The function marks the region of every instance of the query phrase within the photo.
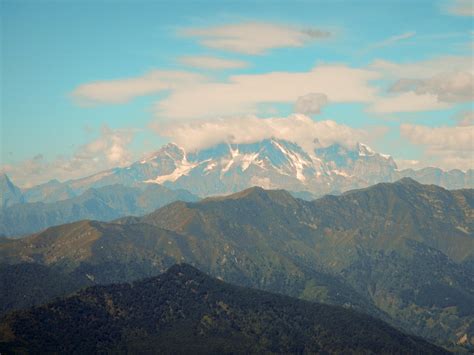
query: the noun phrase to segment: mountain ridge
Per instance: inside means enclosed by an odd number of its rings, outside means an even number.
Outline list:
[[[0,210],[0,233],[9,236],[19,236],[40,231],[51,226],[72,222],[83,219],[91,219],[105,221],[110,221],[121,217],[134,215],[136,216],[148,213],[166,204],[177,200],[196,201],[198,197],[184,190],[171,190],[159,185],[148,185],[131,187],[116,184],[97,188],[92,188],[85,191],[81,195],[55,202],[49,202],[19,203]]]
[[[381,182],[393,182],[405,177],[410,177],[422,183],[433,183],[449,189],[474,188],[474,170],[461,171],[456,169],[449,171],[444,171],[438,168],[406,169],[400,171],[391,156],[375,152],[365,144],[359,143],[350,148],[337,143],[324,147],[318,147],[310,151],[304,149],[296,143],[282,139],[270,138],[251,143],[239,144],[219,143],[213,146],[189,153],[174,143],[167,144],[148,157],[124,167],[117,167],[88,176],[63,182],[52,181],[23,190],[24,202],[53,202],[77,196],[90,188],[98,188],[115,184],[134,187],[138,184],[160,184],[172,189],[184,189],[198,196],[206,197],[237,192],[252,186],[259,186],[269,189],[284,189],[308,200],[330,193],[339,193],[358,188],[363,188]]]

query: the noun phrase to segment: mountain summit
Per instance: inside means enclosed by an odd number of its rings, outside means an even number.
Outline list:
[[[266,188],[278,188],[293,191],[308,191],[314,194],[320,194],[331,191],[337,191],[370,184],[374,175],[385,181],[387,173],[396,169],[396,165],[391,157],[379,155],[360,143],[352,150],[336,145],[323,149],[308,152],[295,143],[280,139],[266,139],[259,142],[248,144],[220,144],[201,151],[187,154],[175,145],[167,145],[150,160],[142,161],[143,165],[156,167],[156,176],[145,181],[151,183],[157,183],[186,189],[202,196],[236,192],[252,186],[260,186]],[[175,154],[178,149],[181,154]]]

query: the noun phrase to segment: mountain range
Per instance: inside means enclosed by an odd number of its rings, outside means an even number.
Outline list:
[[[356,188],[366,187],[379,182],[392,182],[404,177],[410,177],[422,183],[436,184],[451,189],[469,187],[474,187],[473,170],[465,172],[458,170],[447,172],[434,168],[423,169],[418,171],[410,170],[399,171],[395,162],[390,156],[376,153],[366,145],[359,143],[352,149],[336,144],[309,152],[293,142],[280,139],[266,139],[259,142],[248,144],[220,144],[195,152],[187,152],[182,148],[172,143],[165,146],[147,159],[135,163],[127,167],[110,170],[85,178],[69,182],[69,186],[77,190],[86,187],[107,185],[116,182],[127,184],[139,182],[157,183],[172,188],[182,188],[202,197],[237,192],[253,186],[258,186],[269,189],[285,189],[292,192],[306,193],[309,199],[328,193],[339,193]]]
[[[444,171],[438,168],[411,169],[399,170],[392,157],[375,152],[365,144],[358,143],[353,147],[336,144],[307,151],[295,143],[281,139],[266,139],[255,143],[243,144],[219,144],[199,151],[187,152],[182,148],[171,142],[147,158],[124,167],[119,167],[97,173],[91,176],[63,182],[53,180],[47,183],[20,190],[12,184],[6,176],[0,177],[0,192],[3,207],[24,202],[53,202],[78,196],[89,189],[118,184],[126,186],[134,186],[142,184],[160,184],[172,189],[185,189],[200,197],[233,193],[254,186],[258,186],[269,189],[285,189],[301,197],[310,200],[328,193],[340,193],[351,189],[367,187],[380,182],[393,182],[405,177],[410,177],[422,183],[439,185],[448,189],[474,188],[474,170],[464,171],[458,170]]]
[[[209,277],[191,266],[183,264],[174,266],[162,275],[129,284],[119,284],[89,288],[71,297],[59,300],[44,306],[9,315],[0,322],[0,352],[101,353],[310,353],[338,354],[343,353],[370,353],[443,354],[448,352],[421,339],[401,332],[379,320],[344,308],[319,304],[256,290],[234,286]]]
[[[17,203],[0,210],[0,235],[11,236],[19,236],[39,231],[51,226],[77,221],[83,219],[94,219],[104,221],[109,221],[121,217],[131,215],[142,215],[150,212],[171,202],[179,200],[186,201],[198,201],[198,197],[184,190],[171,190],[161,185],[155,184],[144,184],[133,186],[126,186],[115,184],[96,188],[91,188],[77,196],[54,202],[43,202]]]
[[[1,303],[9,306],[4,312],[44,302],[56,296],[64,296],[74,290],[91,285],[130,281],[159,274],[175,263],[187,262],[214,276],[239,285],[262,289],[308,300],[338,305],[364,312],[388,322],[397,327],[451,349],[472,349],[474,340],[474,189],[449,191],[434,185],[423,185],[409,178],[393,183],[382,183],[367,188],[307,201],[293,197],[288,191],[251,188],[228,196],[210,197],[197,202],[174,202],[142,217],[126,217],[110,222],[82,221],[54,227],[18,240],[0,239],[0,277],[6,281],[15,277],[19,286],[14,290],[1,290]],[[58,281],[58,289],[45,291],[39,286],[32,291],[27,286],[33,268],[38,268],[45,279],[54,276]]]
[[[422,183],[436,184],[449,189],[474,188],[473,170],[463,172],[459,170],[444,171],[436,168],[427,168],[419,170],[398,170],[395,161],[389,156],[375,152],[366,145],[359,143],[351,148],[336,144],[309,152],[292,142],[280,139],[267,139],[251,144],[221,144],[195,152],[188,152],[175,144],[168,144],[149,157],[125,167],[119,167],[79,179],[62,182],[55,180],[25,189],[21,189],[14,185],[6,175],[0,176],[0,198],[2,205],[0,212],[0,235],[18,236],[39,231],[50,226],[71,222],[87,218],[104,221],[129,215],[138,215],[148,213],[165,204],[177,200],[194,201],[198,198],[233,193],[254,186],[270,189],[285,189],[295,197],[311,200],[328,193],[338,194],[351,189],[366,187],[379,182],[392,182],[404,177],[409,177]],[[154,199],[146,198],[149,192]],[[114,193],[118,198],[111,198]]]

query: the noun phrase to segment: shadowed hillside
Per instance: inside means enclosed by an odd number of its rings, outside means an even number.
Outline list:
[[[256,290],[238,287],[211,278],[192,267],[184,264],[171,267],[164,275],[129,284],[121,284],[90,288],[74,296],[40,307],[7,316],[0,325],[0,350],[13,351],[79,353],[113,352],[126,353],[158,352],[163,353],[314,353],[321,352],[333,354],[346,353],[419,353],[441,354],[446,352],[421,339],[403,334],[381,321],[343,308],[317,304]]]

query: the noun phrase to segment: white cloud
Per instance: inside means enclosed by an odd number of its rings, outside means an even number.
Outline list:
[[[317,93],[311,93],[298,97],[294,108],[294,112],[308,115],[315,114],[319,114],[321,110],[328,102],[327,96],[323,94]]]
[[[369,112],[384,114],[384,113],[405,112],[431,111],[436,110],[446,109],[450,107],[448,103],[439,102],[437,96],[432,94],[421,94],[419,95],[413,92],[408,92],[393,96],[379,97],[373,104],[368,107]]]
[[[16,184],[25,187],[31,186],[48,181],[53,178],[61,180],[66,180],[86,176],[106,169],[129,164],[133,158],[128,148],[133,139],[135,132],[133,129],[122,129],[114,130],[104,125],[100,131],[100,136],[88,143],[78,148],[72,157],[67,157],[61,156],[52,161],[46,160],[43,155],[39,154],[32,158],[26,160],[14,165],[6,165],[0,168],[0,171],[8,174]]]
[[[142,76],[129,78],[104,81],[98,81],[84,84],[79,86],[73,91],[72,96],[79,104],[118,104],[127,102],[136,97],[153,94],[161,91],[172,90],[196,82],[204,80],[203,76],[195,73],[180,71],[164,71],[154,70]]]
[[[300,47],[312,41],[330,36],[329,32],[312,29],[300,29],[289,26],[257,22],[249,22],[244,23],[203,28],[191,28],[180,31],[182,35],[200,38],[200,44],[210,48],[254,55],[262,54],[271,49],[285,47]]]
[[[460,168],[464,170],[474,168],[474,126],[459,126],[451,127],[447,126],[435,127],[431,127],[419,125],[403,124],[400,128],[401,136],[407,139],[413,144],[421,146],[424,151],[425,159],[429,162],[446,169]]]
[[[117,104],[126,102],[138,96],[148,95],[166,90],[170,94],[156,104],[156,113],[158,117],[168,119],[184,119],[210,117],[216,117],[257,113],[259,105],[275,103],[294,103],[301,96],[314,92],[324,94],[330,102],[370,102],[375,98],[376,89],[369,86],[369,82],[380,77],[377,73],[370,70],[353,68],[342,65],[320,65],[307,72],[274,72],[259,74],[238,75],[230,76],[227,81],[214,81],[196,73],[184,72],[153,71],[143,76],[124,79],[87,83],[80,86],[71,94],[79,103],[102,103]]]
[[[134,134],[133,130],[128,129],[122,130],[113,130],[106,126],[101,127],[101,135],[96,139],[80,147],[73,157],[73,159],[77,161],[82,160],[88,161],[90,160],[101,161],[118,166],[122,166],[130,163],[131,156],[126,147],[131,143]]]
[[[252,114],[258,113],[258,106],[262,104],[275,103],[294,103],[301,96],[314,92],[324,94],[330,102],[369,102],[373,100],[377,90],[369,85],[369,82],[378,78],[378,74],[369,70],[352,68],[342,65],[320,65],[307,72],[274,72],[270,73],[232,76],[225,82],[203,82],[176,89],[167,97],[156,104],[156,117],[167,119],[171,118],[184,119]]]
[[[474,16],[474,1],[472,0],[453,0],[452,5],[448,7],[448,12],[454,15],[461,16]]]
[[[184,64],[189,66],[198,68],[218,70],[231,69],[244,68],[248,66],[248,62],[237,60],[232,60],[215,57],[209,56],[187,56],[179,58],[179,61]]]
[[[317,146],[326,146],[336,142],[348,146],[352,146],[357,142],[367,142],[376,135],[384,132],[356,129],[329,120],[321,121],[314,121],[310,118],[301,114],[294,114],[287,117],[268,118],[264,119],[253,116],[249,116],[231,119],[218,119],[179,123],[155,123],[153,127],[157,133],[182,146],[189,151],[200,150],[222,142],[233,143],[251,143],[273,137],[294,141],[309,152]],[[319,142],[314,140],[318,138]]]

